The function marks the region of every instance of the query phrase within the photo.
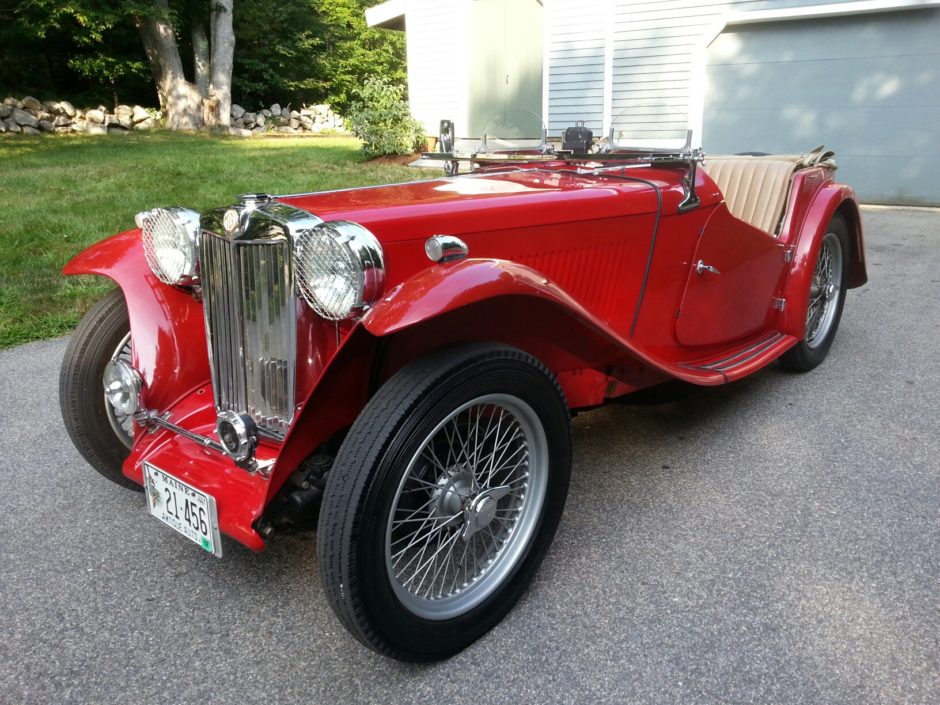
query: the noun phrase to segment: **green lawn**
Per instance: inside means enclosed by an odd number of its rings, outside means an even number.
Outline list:
[[[231,203],[237,194],[248,192],[291,193],[427,178],[427,171],[364,162],[358,152],[358,141],[351,138],[265,138],[243,139],[157,132],[104,137],[58,135],[29,138],[14,135],[0,137],[0,348],[68,333],[94,300],[111,286],[98,277],[61,277],[60,270],[70,257],[98,240],[134,226],[134,213],[159,205],[182,205],[198,210]]]

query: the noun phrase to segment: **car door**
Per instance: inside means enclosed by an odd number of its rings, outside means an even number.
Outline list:
[[[772,321],[774,298],[785,264],[785,251],[775,238],[732,216],[723,203],[714,210],[697,241],[677,319],[676,336],[680,343],[687,346],[713,345],[742,339],[766,329]]]

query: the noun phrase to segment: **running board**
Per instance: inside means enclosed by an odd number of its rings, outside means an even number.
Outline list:
[[[765,366],[776,359],[797,342],[797,338],[774,331],[750,341],[730,354],[725,354],[719,358],[711,358],[681,364],[680,366],[690,370],[705,372],[719,373],[729,382],[740,378]]]

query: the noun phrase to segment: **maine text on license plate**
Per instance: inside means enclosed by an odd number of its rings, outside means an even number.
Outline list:
[[[220,557],[222,553],[215,498],[147,463],[143,463],[144,481],[149,513],[201,547],[208,552]]]

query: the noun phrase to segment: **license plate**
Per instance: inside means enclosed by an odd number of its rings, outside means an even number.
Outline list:
[[[150,464],[143,463],[147,506],[150,514],[215,556],[221,557],[222,551],[215,498],[174,477]]]

